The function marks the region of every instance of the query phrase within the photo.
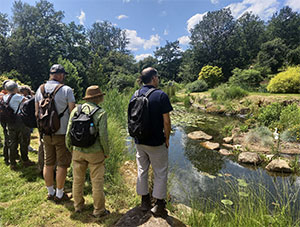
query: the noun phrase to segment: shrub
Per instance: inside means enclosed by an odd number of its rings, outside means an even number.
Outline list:
[[[289,67],[286,71],[278,73],[274,78],[272,78],[267,87],[267,90],[272,93],[299,93],[300,81],[300,68],[299,66],[297,67]]]
[[[11,70],[13,71],[2,73],[4,74],[0,75],[0,87],[2,87],[3,82],[6,80],[12,80],[16,82],[17,84],[23,86],[21,85],[25,85],[21,82],[16,78],[22,77],[21,76],[21,74],[14,70]]]
[[[260,126],[250,131],[249,132],[246,137],[246,142],[249,143],[258,143],[264,146],[269,146],[273,145],[273,140],[272,133],[269,128],[264,126]]]
[[[300,124],[297,124],[290,128],[285,130],[282,134],[281,137],[282,140],[288,142],[298,142],[300,139]]]
[[[207,83],[203,80],[197,80],[193,82],[188,84],[187,85],[186,87],[189,92],[200,92],[207,91],[208,87]]]
[[[130,88],[134,87],[136,79],[137,79],[137,75],[126,74],[122,73],[120,73],[112,75],[110,80],[108,84],[109,88],[116,89],[119,91],[123,91],[124,89],[129,87]]]
[[[241,88],[240,87],[231,85],[229,86],[225,84],[223,84],[216,88],[211,92],[211,96],[213,100],[217,100],[222,101],[228,100],[239,99],[244,97],[248,95],[247,91],[246,91]]]
[[[282,110],[280,117],[280,125],[281,125],[283,129],[287,129],[292,127],[292,126],[300,124],[300,110],[297,105],[298,104],[294,104],[296,103],[289,105]]]
[[[273,103],[269,105],[268,105],[265,107],[263,107],[259,110],[258,119],[257,119],[260,124],[266,126],[274,126],[279,121],[282,109],[282,105],[279,103]]]
[[[232,71],[233,74],[234,75],[229,78],[229,84],[237,86],[239,86],[244,89],[251,90],[254,88],[260,87],[259,86],[261,81],[263,81],[263,78],[260,71],[253,69],[242,70],[242,69],[237,68]]]
[[[223,76],[222,69],[216,66],[212,67],[214,66],[207,65],[202,68],[199,74],[199,76],[198,80],[204,80],[207,84],[209,88],[211,88],[215,86],[215,85],[219,83]]]

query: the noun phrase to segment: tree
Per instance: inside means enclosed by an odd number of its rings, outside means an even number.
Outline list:
[[[107,21],[103,21],[105,22],[97,22],[93,24],[91,29],[88,32],[89,39],[91,46],[91,48],[93,52],[97,52],[99,50],[99,46],[101,46],[103,51],[104,51],[104,55],[110,51],[119,51],[123,53],[128,53],[126,47],[129,42],[126,36],[126,34],[125,30],[121,30],[120,28],[116,27],[109,22]]]
[[[261,46],[261,50],[258,54],[258,63],[260,66],[270,68],[271,72],[273,74],[277,73],[279,68],[282,67],[284,62],[286,58],[287,47],[284,43],[279,37],[275,39],[262,44]]]
[[[144,69],[148,67],[152,67],[156,68],[158,63],[157,59],[151,56],[149,56],[145,58],[137,63],[138,72],[140,72]]]
[[[181,62],[182,52],[179,46],[179,41],[169,42],[167,41],[166,45],[163,47],[157,48],[155,52],[154,53],[155,57],[158,59],[158,63],[157,68],[162,78],[164,78],[168,80],[177,80],[177,76]]]
[[[300,41],[300,14],[296,12],[293,12],[291,8],[287,6],[274,14],[269,22],[268,29],[267,28],[270,38],[269,40],[272,40],[276,38],[280,38],[284,43],[286,45],[291,49],[295,48],[299,45]]]
[[[265,37],[266,37],[265,33],[265,27],[264,22],[258,17],[248,12],[243,15],[237,20],[236,29],[236,40],[238,44],[239,58],[239,64],[241,68],[248,66],[253,63],[256,58],[259,51],[260,51],[260,47],[263,42],[267,41]]]
[[[179,68],[178,76],[177,76],[179,81],[188,82],[192,82],[196,80],[198,76],[198,72],[195,72],[193,64],[194,60],[193,58],[194,56],[192,50],[188,49],[182,54],[182,60],[181,64]]]
[[[296,47],[298,48],[289,51],[287,55],[288,63],[290,65],[300,65],[300,46]]]
[[[13,64],[13,68],[24,75],[25,75],[21,82],[27,82],[31,84],[34,90],[35,89],[48,78],[50,64],[56,61],[59,55],[58,48],[63,36],[63,25],[62,20],[64,16],[62,11],[55,11],[53,6],[54,5],[44,0],[42,0],[36,3],[36,6],[30,6],[29,4],[16,1],[13,6],[13,21],[12,25],[13,31],[10,40],[10,53]],[[28,81],[24,81],[27,75],[31,79]]]
[[[2,73],[6,71],[10,71],[12,69],[11,66],[10,58],[9,53],[9,46],[7,34],[9,30],[9,22],[7,18],[7,15],[5,14],[0,13],[0,73]]]
[[[223,73],[222,74],[222,69],[216,66],[212,66],[208,65],[202,68],[199,74],[199,76],[198,80],[204,80],[207,84],[209,88],[213,88],[215,85],[219,84],[222,79]]]
[[[218,66],[222,68],[226,80],[231,74],[231,70],[235,67],[238,57],[237,43],[234,35],[236,23],[233,17],[229,8],[225,8],[217,11],[208,12],[198,24],[191,31],[191,46],[194,53],[194,65],[199,72],[202,67],[206,65],[213,65]]]
[[[74,89],[74,94],[77,100],[80,100],[83,95],[83,91],[81,83],[82,83],[82,77],[81,79],[78,75],[78,72],[76,68],[68,59],[64,59],[60,56],[58,59],[57,63],[62,65],[68,73],[65,78],[65,82],[64,83]]]

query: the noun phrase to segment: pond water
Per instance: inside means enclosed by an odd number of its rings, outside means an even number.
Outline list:
[[[201,130],[214,137],[213,141],[218,142],[222,145],[222,138],[221,131],[224,126],[230,123],[238,123],[238,119],[222,116],[212,116],[199,111],[195,112],[187,112],[181,109],[172,112],[172,118],[173,132],[170,139],[169,160],[169,166],[170,192],[173,199],[179,202],[189,205],[191,200],[200,200],[204,198],[214,201],[220,201],[228,191],[232,191],[232,187],[238,186],[239,179],[244,179],[255,190],[262,186],[270,192],[267,196],[270,203],[280,200],[285,196],[291,197],[297,194],[296,198],[294,202],[300,205],[298,193],[300,186],[300,178],[293,175],[280,175],[268,172],[261,167],[247,166],[239,164],[235,157],[228,157],[220,155],[217,151],[208,150],[202,147],[199,141],[192,140],[187,137],[187,134],[192,131]]]

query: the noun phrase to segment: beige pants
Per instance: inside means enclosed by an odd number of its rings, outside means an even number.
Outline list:
[[[103,189],[104,185],[104,156],[103,152],[91,153],[85,153],[77,151],[73,151],[73,157],[72,155],[73,165],[73,192],[74,204],[75,210],[82,210],[84,203],[83,193],[86,171],[88,167],[90,170],[90,176],[92,184],[92,195],[94,202],[94,209],[93,214],[96,215],[100,214],[105,211],[105,197]]]

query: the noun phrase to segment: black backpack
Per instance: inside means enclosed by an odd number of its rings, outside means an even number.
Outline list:
[[[15,94],[11,94],[8,98],[6,102],[5,102],[3,98],[2,99],[0,102],[0,119],[1,123],[7,124],[5,123],[11,124],[16,122],[17,118],[17,114],[16,115],[14,111],[9,105],[9,104],[12,98]],[[20,104],[17,110],[18,113],[19,110]]]
[[[93,115],[101,108],[97,106],[97,107],[90,111],[90,107],[86,104],[82,109],[82,105],[78,105],[77,110],[74,115],[72,119],[72,123],[71,127],[70,132],[71,143],[73,146],[86,148],[92,146],[95,142],[97,138],[98,134],[98,133],[93,121]],[[85,107],[89,107],[89,114],[86,114],[86,113],[82,111]]]
[[[35,98],[33,97],[29,99],[22,103],[20,107],[20,111],[19,115],[25,125],[30,128],[37,128],[37,121],[35,115]]]
[[[152,92],[156,90],[155,88],[150,88],[145,94],[139,95],[139,90],[136,91],[133,98],[131,100],[128,107],[128,129],[130,136],[136,139],[140,140],[144,140],[148,138],[151,134],[150,120],[149,111],[149,103],[148,98]]]

